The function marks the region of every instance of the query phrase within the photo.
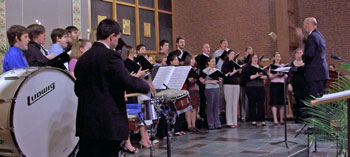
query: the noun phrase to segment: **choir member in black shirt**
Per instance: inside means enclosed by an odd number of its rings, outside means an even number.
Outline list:
[[[49,63],[49,61],[55,57],[57,56],[53,53],[48,55],[48,54],[44,48],[41,45],[45,44],[45,36],[46,38],[45,30],[44,26],[37,24],[32,24],[27,27],[28,32],[30,40],[29,44],[28,45],[28,50],[26,50],[24,51],[24,55],[27,61],[29,66],[44,66]]]
[[[289,82],[288,86],[288,90],[293,93],[295,100],[295,104],[293,104],[293,105],[295,120],[298,124],[299,123],[303,121],[303,119],[307,117],[305,113],[304,114],[302,109],[306,107],[304,103],[301,101],[306,100],[307,96],[307,84],[305,76],[305,64],[302,59],[303,51],[300,47],[295,52],[295,60],[291,63],[292,71],[291,69],[288,75],[288,82]]]
[[[248,118],[249,120],[248,107],[248,99],[245,86],[242,84],[240,84],[240,97],[241,113],[240,111],[241,117],[241,119],[244,123]],[[247,63],[249,59],[248,56],[251,54],[253,54],[253,48],[251,46],[247,46],[249,47],[245,48],[244,56],[238,59],[237,62],[239,65],[243,66]]]
[[[190,103],[192,107],[193,108],[185,113],[185,114],[188,127],[189,131],[194,132],[200,131],[196,128],[196,121],[197,111],[200,104],[200,100],[198,82],[197,84],[199,77],[199,70],[196,66],[196,61],[194,56],[192,55],[188,55],[185,60],[184,65],[186,66],[190,66],[192,67],[187,78],[186,83],[185,81],[186,88],[189,92],[190,98]]]
[[[187,55],[192,54],[189,52],[184,50],[185,46],[185,38],[183,37],[177,37],[176,42],[177,49],[169,53],[174,54],[178,57],[179,61],[179,64],[182,65],[184,64],[184,61]]]
[[[201,71],[206,68],[208,59],[209,59],[210,52],[210,48],[209,44],[203,44],[202,51],[203,51],[202,54],[199,55],[195,57],[196,62],[197,64],[197,68]],[[206,105],[205,87],[206,86],[199,81],[198,81],[200,96],[200,108],[199,113],[200,117],[206,120],[206,111],[205,113]],[[203,124],[207,124],[205,121]]]
[[[227,57],[224,62],[221,70],[224,75],[225,73],[224,83],[223,81],[224,87],[224,92],[226,103],[226,121],[228,126],[232,128],[236,128],[238,126],[237,121],[237,114],[238,104],[240,92],[240,87],[238,81],[239,76],[242,69],[238,66],[234,66],[235,62],[234,61],[235,54],[233,50],[229,50],[227,56]]]
[[[265,74],[261,68],[263,68],[259,63],[259,59],[257,55],[255,54],[251,54],[249,60],[248,65],[243,69],[242,74],[242,80],[246,87],[247,97],[248,95],[250,121],[251,120],[252,121],[252,125],[257,125],[257,121],[261,123],[261,125],[265,126],[264,110],[265,92],[264,82],[267,78],[266,74]]]

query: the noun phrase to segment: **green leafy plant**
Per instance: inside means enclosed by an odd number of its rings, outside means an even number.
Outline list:
[[[310,106],[310,100],[303,102],[309,107],[304,111],[311,116],[305,120],[307,124],[315,128],[312,135],[317,141],[332,142],[336,144],[337,148],[337,156],[347,156],[348,152],[347,146],[348,142],[347,133],[347,109],[348,107],[346,101],[344,100],[334,102],[320,105],[316,106]],[[332,84],[328,90],[329,94],[343,91],[350,90],[350,79],[345,77],[340,77],[337,81]]]
[[[350,70],[350,64],[348,63],[342,63],[341,66],[341,68],[349,72]]]

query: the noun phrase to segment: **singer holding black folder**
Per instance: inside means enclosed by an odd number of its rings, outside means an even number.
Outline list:
[[[264,80],[268,79],[267,78],[266,74],[263,72],[262,67],[259,63],[259,59],[257,55],[255,54],[251,54],[249,60],[248,65],[243,69],[242,74],[242,80],[246,86],[246,90],[248,98],[249,114],[250,120],[252,121],[251,125],[257,125],[257,121],[258,122],[263,126],[265,126],[264,108],[265,94]]]
[[[210,77],[210,75],[221,71],[218,69],[216,69],[216,59],[212,57],[209,57],[207,64],[208,66],[202,72],[200,80],[204,85],[205,83],[205,95],[207,100],[206,111],[207,120],[208,124],[208,128],[211,130],[216,129],[221,129],[221,123],[220,121],[218,111],[219,113],[219,106],[218,102],[220,97],[220,91],[219,84],[222,79],[219,75],[213,76],[214,78]]]
[[[272,109],[274,125],[278,125],[279,123],[284,124],[284,119],[283,121],[284,115],[284,101],[285,96],[284,87],[284,81],[286,77],[286,76],[283,72],[279,72],[273,71],[279,68],[285,66],[284,64],[281,64],[281,56],[279,53],[275,53],[274,57],[273,64],[271,64],[269,70],[268,75],[271,80],[270,87],[270,99],[269,103],[272,107]],[[280,116],[280,120],[278,123],[277,116],[277,109],[279,109]]]
[[[307,106],[301,101],[306,100],[307,96],[307,84],[305,76],[305,69],[304,65],[305,65],[302,59],[303,51],[301,48],[299,48],[295,50],[295,60],[290,64],[293,69],[289,71],[288,78],[288,90],[293,93],[295,100],[295,104],[293,104],[293,108],[294,112],[293,112],[295,119],[295,123],[300,123],[307,117],[303,111],[302,113],[302,109]]]
[[[225,76],[223,84],[224,88],[224,92],[226,103],[226,117],[227,125],[232,128],[234,128],[238,127],[237,120],[237,114],[238,104],[240,92],[240,88],[238,80],[240,73],[242,70],[239,65],[235,62],[234,61],[235,54],[233,50],[229,50],[227,55],[229,56],[225,59],[225,60],[222,66],[222,71]]]

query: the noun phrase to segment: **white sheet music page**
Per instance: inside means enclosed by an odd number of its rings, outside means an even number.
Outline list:
[[[191,66],[177,66],[179,67],[175,67],[175,69],[172,74],[169,81],[168,80],[167,86],[171,89],[176,89],[181,90],[187,78],[189,72],[191,68]]]
[[[170,79],[171,75],[175,69],[175,67],[173,66],[164,66],[159,68],[157,73],[152,83],[153,83],[153,84],[156,89],[166,89],[166,87],[162,84],[166,84],[167,85]]]

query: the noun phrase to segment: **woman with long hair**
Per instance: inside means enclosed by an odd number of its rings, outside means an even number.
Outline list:
[[[196,128],[195,122],[196,124],[196,121],[197,111],[200,104],[199,89],[198,83],[199,73],[196,63],[195,56],[194,56],[190,54],[186,56],[184,63],[185,66],[190,66],[192,67],[189,73],[189,75],[185,83],[186,83],[187,89],[189,92],[190,98],[190,103],[192,107],[192,109],[186,112],[185,115],[189,131],[194,132],[200,131]]]
[[[226,58],[222,66],[222,71],[226,76],[223,83],[224,85],[224,92],[226,103],[226,116],[227,126],[234,128],[238,127],[237,120],[237,113],[239,97],[240,92],[240,88],[238,80],[241,70],[242,69],[237,69],[233,66],[235,54],[233,50],[229,50]]]
[[[74,73],[74,69],[79,57],[84,53],[89,50],[92,46],[92,44],[89,40],[85,39],[79,39],[74,42],[71,49],[72,51],[70,55],[71,60],[70,60],[68,65],[70,74],[75,78]]]

